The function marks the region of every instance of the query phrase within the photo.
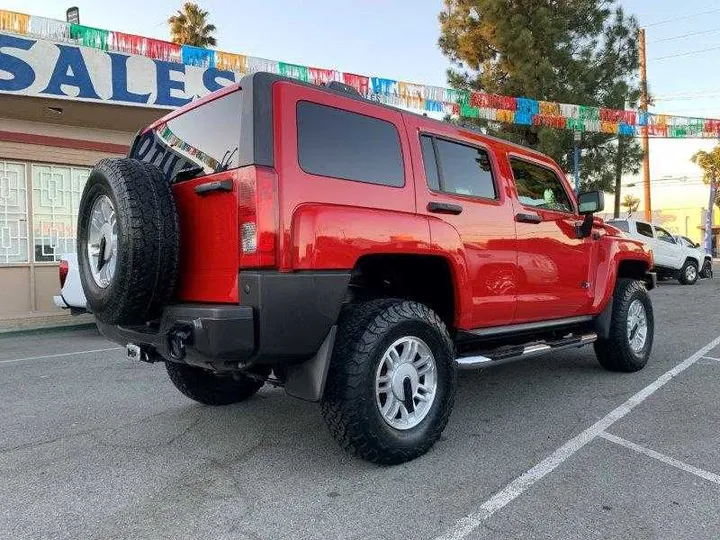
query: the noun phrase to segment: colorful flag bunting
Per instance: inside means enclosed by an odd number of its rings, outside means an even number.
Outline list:
[[[630,136],[636,136],[645,132],[654,137],[707,137],[720,138],[720,119],[708,119],[680,117],[634,110],[620,110],[590,106],[540,101],[530,98],[495,95],[481,92],[424,85],[384,78],[367,76],[281,62],[171,43],[153,39],[4,10],[0,10],[0,30],[16,34],[27,34],[56,41],[73,41],[83,46],[137,55],[144,55],[155,59],[202,67],[214,67],[242,74],[263,71],[276,73],[314,84],[326,84],[337,79],[358,90],[361,95],[385,104],[450,115],[526,125]]]

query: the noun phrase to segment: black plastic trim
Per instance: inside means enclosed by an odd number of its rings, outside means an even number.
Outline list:
[[[312,357],[318,350],[331,328],[336,323],[347,292],[350,275],[348,271],[320,271],[285,273],[266,271],[241,271],[240,278],[241,304],[252,307],[256,314],[256,359],[261,362],[288,361],[301,361]]]
[[[527,323],[494,327],[482,328],[469,331],[469,333],[479,337],[491,337],[509,334],[532,332],[580,324],[592,321],[593,316],[579,316],[567,318],[557,319]]]

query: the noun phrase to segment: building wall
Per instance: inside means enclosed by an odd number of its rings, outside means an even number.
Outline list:
[[[0,320],[56,313],[61,311],[53,305],[52,298],[58,291],[58,260],[63,253],[75,250],[76,219],[80,197],[91,168],[97,161],[105,157],[122,155],[132,139],[133,133],[94,129],[0,118]]]

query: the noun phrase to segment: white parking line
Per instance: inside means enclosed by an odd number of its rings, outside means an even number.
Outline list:
[[[0,360],[0,364],[5,364],[16,363],[25,361],[38,360],[70,356],[77,355],[97,353],[102,352],[113,351],[122,349],[122,347],[115,347],[111,348],[99,349],[93,350],[89,350],[57,354],[22,358],[6,360]]]
[[[609,441],[639,453],[645,455],[682,470],[690,473],[720,485],[720,475],[703,470],[670,457],[622,438],[606,432],[602,432],[599,436]]]
[[[720,362],[720,358],[719,358],[704,356],[703,359],[718,361]]]
[[[621,405],[587,429],[568,441],[539,463],[508,484],[504,488],[480,505],[477,511],[461,519],[448,531],[435,540],[461,540],[470,534],[493,514],[514,500],[547,475],[613,424],[625,416],[637,406],[673,378],[694,364],[708,352],[720,344],[720,335],[718,337],[634,395]]]

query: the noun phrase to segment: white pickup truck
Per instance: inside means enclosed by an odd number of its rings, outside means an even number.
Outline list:
[[[693,242],[688,239],[675,237],[662,227],[649,223],[632,219],[614,219],[607,222],[620,230],[627,236],[645,243],[649,245],[653,251],[656,270],[659,278],[670,277],[677,279],[681,284],[690,285],[696,283],[699,277],[712,277],[712,257],[708,255]]]
[[[72,253],[68,253],[61,256],[59,267],[60,294],[53,297],[55,305],[64,309],[68,309],[74,314],[84,313],[88,311],[86,298],[83,291],[80,279],[78,263],[76,254]]]

